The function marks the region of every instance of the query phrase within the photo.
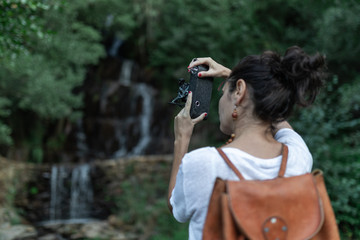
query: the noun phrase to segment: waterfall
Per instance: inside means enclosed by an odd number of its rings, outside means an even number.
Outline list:
[[[77,152],[76,150],[76,155],[79,159],[83,159],[86,155],[86,154],[89,150],[86,141],[87,141],[85,131],[84,133],[83,120],[81,119],[80,118],[77,122],[77,129],[78,129],[76,133],[76,146]]]
[[[163,137],[154,136],[154,132],[162,132],[159,126],[154,127],[155,112],[161,112],[155,109],[156,102],[160,102],[155,99],[157,92],[154,88],[144,80],[148,81],[144,71],[132,60],[121,57],[115,58],[110,57],[106,61],[87,82],[85,98],[87,107],[84,108],[83,131],[86,135],[85,138],[79,133],[77,140],[85,144],[80,144],[78,150],[85,149],[78,152],[85,153],[83,158],[79,154],[75,157],[82,159],[93,158],[112,158],[153,153],[156,150],[150,149],[150,143],[157,149],[164,143],[160,141],[156,142],[152,140],[156,137],[158,139]]]
[[[124,60],[122,66],[120,73],[120,75],[118,81],[121,85],[126,86],[130,86],[131,84],[131,77],[133,66],[133,61],[129,60]]]
[[[139,115],[140,124],[141,136],[140,140],[136,146],[132,151],[131,155],[138,155],[144,152],[145,148],[147,147],[151,140],[150,127],[153,111],[153,93],[152,88],[148,87],[147,85],[143,83],[139,83],[134,86],[135,94],[136,92],[135,96],[140,97],[141,95],[142,99],[142,112],[140,116]]]
[[[108,99],[112,96],[118,91],[121,86],[124,86],[129,87],[131,84],[131,77],[133,65],[133,62],[129,60],[124,60],[123,62],[122,69],[120,72],[120,77],[119,75],[118,81],[114,82],[103,88],[101,95],[100,101],[100,105],[101,113],[104,113],[108,104]]]
[[[90,171],[91,169],[89,164],[83,164],[72,168],[68,168],[64,166],[53,166],[51,172],[51,197],[49,214],[50,216],[50,220],[81,219],[86,219],[91,217],[91,209],[93,201],[93,193],[90,175]]]
[[[93,194],[90,176],[90,167],[87,163],[74,168],[72,172],[71,187],[70,213],[70,219],[84,218],[88,218],[90,216],[93,199]]]
[[[64,180],[66,179],[67,175],[64,167],[62,166],[58,167],[53,165],[51,173],[51,191],[50,214],[50,220],[53,220],[60,219],[62,215],[62,209],[64,198],[63,198],[66,191]]]
[[[151,141],[151,124],[153,112],[154,104],[153,97],[154,99],[154,89],[150,86],[145,83],[131,83],[131,76],[133,69],[133,62],[129,60],[124,60],[119,76],[118,83],[122,86],[129,87],[132,94],[127,117],[117,122],[115,130],[115,135],[117,139],[119,147],[117,151],[113,155],[115,158],[124,156],[138,155],[143,154],[148,145]],[[130,125],[135,123],[138,124],[139,134],[139,140],[136,146],[134,146],[132,150],[127,149],[127,145],[128,137],[124,132]],[[137,105],[140,101],[141,105],[141,112],[139,113],[136,112]]]
[[[124,42],[120,39],[116,37],[115,37],[113,41],[113,43],[111,47],[108,51],[108,55],[113,56],[111,57],[116,57],[118,55],[118,51],[120,47],[123,43]]]

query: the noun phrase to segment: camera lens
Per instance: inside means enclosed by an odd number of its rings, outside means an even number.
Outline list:
[[[196,101],[195,104],[198,108],[200,106],[200,102],[198,101]]]

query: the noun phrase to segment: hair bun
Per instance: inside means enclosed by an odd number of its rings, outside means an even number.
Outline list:
[[[284,76],[282,82],[293,90],[295,95],[295,103],[296,103],[302,106],[307,106],[314,102],[316,96],[323,84],[323,79],[325,75],[324,71],[325,67],[325,57],[318,53],[312,56],[305,53],[299,46],[294,46],[287,49],[285,53],[284,57],[282,57],[280,62],[282,75]]]
[[[288,87],[292,88],[289,84],[287,77],[284,73],[284,70],[282,64],[282,58],[278,53],[271,51],[265,51],[261,56],[261,61],[267,65],[269,68],[270,66],[270,71],[272,75],[272,77],[276,79],[280,82],[286,87]]]
[[[244,58],[234,67],[228,79],[229,85],[229,92],[233,92],[236,88],[236,84],[239,79],[243,79],[247,84],[251,98],[254,104],[254,110],[255,116],[264,121],[273,123],[283,121],[289,117],[295,104],[306,106],[310,105],[315,99],[317,94],[323,84],[322,80],[324,76],[325,58],[318,54],[311,56],[307,55],[301,48],[295,46],[288,49],[282,58],[278,53],[271,51],[267,51],[260,55],[251,55]]]

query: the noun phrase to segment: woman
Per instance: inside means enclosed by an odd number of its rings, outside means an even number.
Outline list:
[[[219,107],[220,131],[231,136],[228,144],[221,148],[246,179],[256,179],[260,180],[275,178],[278,172],[282,156],[282,144],[286,144],[289,150],[288,161],[285,176],[291,176],[303,174],[311,171],[312,165],[312,157],[303,139],[294,131],[286,120],[289,116],[295,104],[302,106],[307,106],[313,103],[321,87],[324,76],[325,61],[324,57],[318,54],[309,57],[301,48],[295,46],[288,49],[283,57],[273,52],[268,51],[260,55],[245,57],[231,70],[217,63],[210,58],[198,58],[190,63],[189,68],[202,64],[210,66],[208,71],[199,73],[199,77],[224,77],[226,81],[222,90],[223,94],[219,101]],[[197,240],[202,238],[202,232],[210,197],[216,177],[233,180],[239,180],[234,173],[220,156],[214,147],[205,147],[187,153],[190,140],[194,126],[205,117],[206,113],[193,120],[189,115],[192,95],[190,92],[186,105],[175,118],[175,126],[174,159],[169,186],[169,207],[177,221],[184,222],[190,220],[189,235],[189,240]]]

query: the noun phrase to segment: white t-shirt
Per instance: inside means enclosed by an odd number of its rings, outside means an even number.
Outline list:
[[[185,222],[190,220],[189,229],[189,240],[198,240],[202,239],[202,231],[206,216],[209,202],[213,187],[216,177],[232,180],[239,180],[235,174],[226,163],[214,147],[204,147],[186,154],[182,160],[176,179],[176,183],[171,196],[170,201],[173,208],[173,216],[180,222]],[[236,148],[226,148],[222,149],[228,157],[246,179],[250,180],[253,179],[261,180],[275,178],[278,173],[282,157],[280,156],[270,159],[262,159],[253,156]],[[287,145],[289,150],[288,156],[287,167],[285,173],[285,177],[298,175],[310,172],[312,167],[313,160],[311,154],[301,136],[291,129],[286,128],[278,131],[275,136],[276,140]]]

